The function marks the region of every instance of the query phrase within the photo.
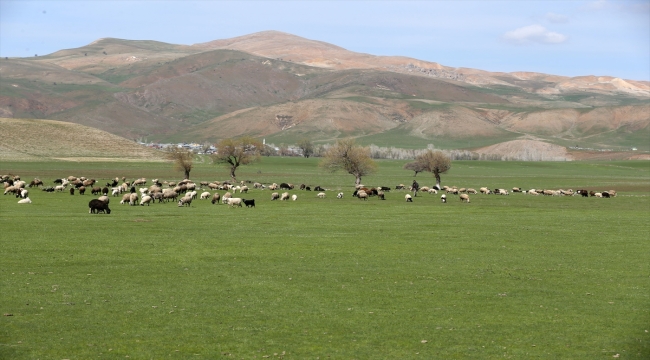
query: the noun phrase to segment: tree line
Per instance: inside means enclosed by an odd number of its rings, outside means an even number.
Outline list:
[[[343,171],[355,177],[355,185],[361,184],[362,177],[370,175],[376,172],[377,166],[371,147],[364,147],[356,144],[354,139],[349,138],[338,140],[335,144],[323,146],[318,153],[322,159],[318,165],[323,169],[330,172]],[[268,147],[252,137],[242,137],[233,139],[225,139],[216,144],[216,153],[210,155],[214,164],[224,166],[229,170],[231,179],[236,182],[236,171],[239,167],[259,161]],[[452,159],[447,153],[429,148],[415,154],[414,161],[404,165],[405,170],[415,171],[415,175],[421,172],[431,172],[436,179],[436,184],[440,186],[440,174],[447,172],[451,167]],[[167,151],[167,158],[173,162],[175,170],[182,172],[185,177],[189,179],[195,155],[191,150],[173,147]],[[298,144],[303,150],[303,157],[313,156],[318,149],[309,142],[302,142]]]

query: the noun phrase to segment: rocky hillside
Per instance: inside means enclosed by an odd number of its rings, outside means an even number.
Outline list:
[[[360,143],[374,143],[381,146],[420,147],[430,144],[442,148],[478,148],[529,136],[565,147],[624,150],[635,147],[642,151],[650,151],[650,83],[602,76],[566,77],[534,73],[495,73],[474,69],[455,68],[404,57],[384,57],[355,53],[334,45],[273,31],[268,31],[235,38],[188,46],[148,41],[101,39],[81,48],[64,50],[42,57],[0,59],[0,116],[8,118],[34,118],[60,120],[88,126],[132,139],[142,138],[165,141],[212,141],[240,135],[263,137],[268,141],[292,143],[305,137],[317,142],[328,142],[340,137],[355,136]]]

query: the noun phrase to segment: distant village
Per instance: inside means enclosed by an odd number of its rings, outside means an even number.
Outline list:
[[[165,150],[172,147],[183,148],[191,151],[196,154],[201,155],[205,154],[208,155],[216,153],[216,149],[214,145],[191,143],[150,143],[141,141],[137,141],[138,144],[151,148],[162,150]],[[264,154],[269,155],[294,156],[302,156],[303,152],[301,148],[292,145],[286,146],[278,147],[273,144],[267,144],[263,141],[265,148]]]

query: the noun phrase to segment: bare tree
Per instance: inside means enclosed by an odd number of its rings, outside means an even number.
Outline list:
[[[409,170],[414,171],[414,177],[417,176],[418,173],[422,172],[426,171],[425,170],[421,163],[416,161],[412,162],[410,162],[405,164],[403,167],[405,170]]]
[[[259,141],[250,137],[241,137],[241,138],[221,140],[215,147],[217,152],[212,157],[214,164],[223,164],[229,168],[231,178],[236,182],[236,177],[235,172],[240,165],[247,165],[259,160],[261,152],[263,148],[263,144]]]
[[[405,170],[409,166],[408,170],[414,170],[410,167],[421,169],[421,171],[432,172],[436,180],[436,187],[440,188],[441,179],[440,174],[447,172],[451,167],[451,158],[441,151],[433,151],[429,149],[422,154],[416,156],[415,161],[407,164],[404,166]]]
[[[189,179],[191,171],[193,167],[193,163],[194,155],[192,151],[182,148],[175,147],[171,147],[167,153],[167,158],[174,162],[174,170],[180,171],[184,173],[185,179]]]
[[[338,140],[336,144],[328,149],[325,154],[323,159],[319,165],[323,168],[331,172],[339,170],[343,170],[355,177],[355,184],[358,185],[361,183],[361,177],[374,173],[377,167],[375,162],[371,159],[369,149],[356,145],[354,139]]]
[[[314,152],[314,145],[309,139],[305,138],[301,140],[300,140],[297,145],[302,151],[303,155],[305,158],[309,158]]]

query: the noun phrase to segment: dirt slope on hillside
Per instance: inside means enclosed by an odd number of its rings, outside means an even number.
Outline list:
[[[514,140],[477,149],[476,152],[480,154],[495,155],[505,159],[529,161],[553,161],[572,160],[568,153],[566,148],[564,147],[535,140]]]
[[[115,135],[96,129],[72,123],[48,120],[31,120],[0,118],[0,159],[7,161],[20,160],[43,160],[48,159],[68,160],[91,159],[95,161],[162,161],[162,153]]]

